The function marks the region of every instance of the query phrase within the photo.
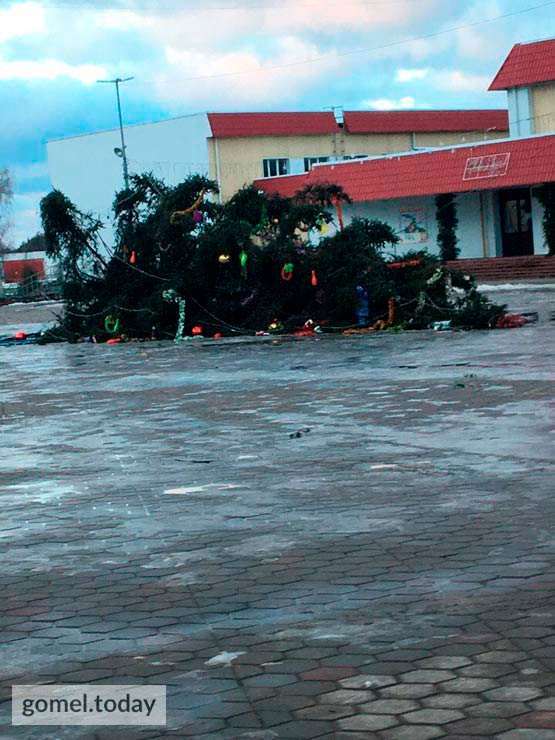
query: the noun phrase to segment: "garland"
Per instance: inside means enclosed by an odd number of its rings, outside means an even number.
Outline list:
[[[535,189],[534,193],[544,210],[542,222],[545,240],[548,250],[549,255],[555,255],[555,183],[547,183]]]
[[[436,197],[435,201],[436,207],[436,218],[438,226],[438,232],[437,241],[439,248],[440,256],[443,261],[456,260],[460,252],[457,247],[458,239],[456,231],[459,222],[457,216],[457,208],[454,194],[444,194]]]

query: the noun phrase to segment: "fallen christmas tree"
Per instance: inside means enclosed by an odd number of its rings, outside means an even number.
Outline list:
[[[73,341],[92,336],[98,341],[140,338],[170,338],[202,333],[206,335],[252,334],[264,330],[290,332],[312,322],[328,332],[358,327],[421,329],[441,321],[460,328],[492,328],[504,314],[504,308],[489,303],[468,276],[445,269],[438,259],[424,252],[414,252],[397,261],[387,254],[399,241],[389,225],[375,220],[358,219],[326,236],[336,213],[342,227],[341,206],[350,200],[340,188],[332,185],[311,186],[288,198],[266,195],[251,187],[244,188],[225,204],[214,203],[217,185],[204,177],[193,176],[172,188],[149,174],[132,176],[130,189],[119,192],[114,199],[115,245],[109,248],[102,238],[103,225],[95,216],[81,212],[59,191],[50,192],[40,204],[48,255],[59,260],[62,268],[65,309],[62,322],[52,335]]]

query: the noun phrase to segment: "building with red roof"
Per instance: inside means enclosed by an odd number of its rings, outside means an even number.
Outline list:
[[[555,133],[519,139],[508,139],[465,146],[459,146],[317,166],[305,175],[260,179],[255,184],[267,193],[290,197],[307,185],[328,183],[341,186],[353,203],[343,208],[346,221],[355,217],[375,218],[388,222],[400,237],[400,250],[424,248],[431,252],[437,252],[436,196],[447,193],[456,195],[459,223],[459,245],[462,257],[468,258],[541,254],[546,252],[542,226],[542,208],[534,193],[534,188],[555,180]]]
[[[437,252],[438,227],[436,197],[445,194],[454,194],[459,220],[458,232],[460,256],[464,258],[540,255],[548,251],[543,224],[543,208],[538,197],[540,187],[555,183],[555,40],[515,45],[492,83],[490,90],[508,90],[510,137],[496,140],[491,135],[485,141],[361,159],[357,161],[318,164],[305,174],[256,180],[257,186],[268,193],[290,197],[308,184],[327,183],[341,186],[353,202],[344,208],[345,221],[356,217],[378,218],[390,224],[400,237],[399,250],[421,248]],[[403,127],[408,116],[413,133],[429,126],[431,114],[445,132],[457,124],[457,116],[448,111],[438,112],[417,111],[407,113],[387,113],[382,124],[391,131],[397,126]],[[354,135],[376,125],[378,121],[373,113],[345,113],[345,128]],[[470,127],[484,121],[484,111],[467,111],[465,119]],[[497,111],[498,121],[491,126],[496,134],[503,124],[502,111]]]
[[[423,148],[476,141],[506,136],[508,132],[508,112],[503,109],[475,110],[346,111],[338,116],[328,112],[208,113],[211,135],[209,142],[210,172],[219,183],[222,199],[227,199],[241,187],[257,178],[305,173],[318,164]]]
[[[504,62],[489,88],[492,91],[507,91],[511,135],[524,136],[536,133],[555,132],[555,39],[539,41],[515,45]]]

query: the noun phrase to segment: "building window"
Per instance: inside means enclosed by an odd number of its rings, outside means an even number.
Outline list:
[[[285,158],[272,158],[263,160],[263,167],[264,177],[275,177],[289,174],[289,159]]]
[[[357,159],[367,158],[368,155],[362,154],[356,154],[352,155],[344,155],[342,160],[346,161],[350,160]]]
[[[329,161],[329,157],[325,156],[321,157],[304,157],[304,171],[309,172],[314,164],[325,163]]]

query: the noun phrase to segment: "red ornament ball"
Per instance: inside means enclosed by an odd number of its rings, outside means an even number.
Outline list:
[[[17,331],[15,334],[15,339],[18,340],[23,340],[27,339],[27,334],[23,331]]]
[[[202,335],[203,331],[203,329],[201,326],[197,325],[193,327],[192,328],[192,334],[195,335]]]

